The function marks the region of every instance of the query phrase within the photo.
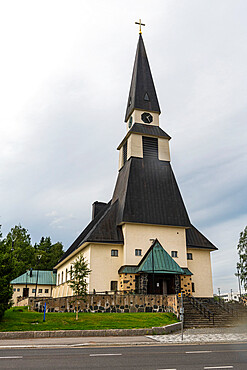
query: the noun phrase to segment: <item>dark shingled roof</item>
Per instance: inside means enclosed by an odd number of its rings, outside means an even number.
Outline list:
[[[78,248],[85,242],[96,242],[122,244],[124,240],[120,224],[124,222],[165,225],[188,227],[186,234],[187,247],[208,249],[215,250],[217,249],[210,241],[191,224],[170,164],[170,162],[163,161],[153,158],[130,158],[119,172],[118,178],[114,192],[112,201],[105,205],[102,209],[83,231],[64,254],[59,262],[63,260]]]
[[[135,123],[129,131],[130,132],[142,134],[152,136],[161,137],[169,139],[171,139],[171,137],[158,126],[154,125],[150,125],[139,123]]]
[[[156,92],[149,64],[142,37],[140,33],[136,54],[133,71],[130,89],[127,105],[125,119],[126,123],[130,115],[134,109],[138,109],[161,113]]]
[[[119,173],[112,201],[115,202],[118,198],[119,204],[118,223],[127,222],[166,225],[190,227],[190,221],[171,167],[170,163],[153,158],[135,158],[131,157],[125,164]]]
[[[118,202],[111,204],[111,200],[96,216],[87,226],[72,244],[64,254],[58,263],[62,261],[73,252],[81,245],[86,242],[92,242],[90,241],[108,243],[123,244],[123,237],[121,227],[117,226],[116,220],[118,209]]]
[[[127,139],[130,135],[131,133],[144,134],[142,135],[152,136],[156,137],[165,138],[169,140],[172,138],[164,131],[158,126],[142,124],[143,123],[135,123],[132,127],[128,132],[124,138],[119,145],[117,149],[120,149],[123,144]]]
[[[192,225],[191,224],[191,228],[187,229],[186,232],[186,241],[187,247],[192,248],[202,248],[206,249],[217,250],[218,248],[211,243],[203,234]]]

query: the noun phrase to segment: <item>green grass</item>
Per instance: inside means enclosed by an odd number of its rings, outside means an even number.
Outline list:
[[[147,328],[168,325],[178,321],[175,315],[171,313],[80,313],[78,322],[75,319],[75,313],[46,313],[46,321],[43,323],[43,313],[31,312],[25,307],[19,307],[17,308],[13,308],[6,311],[2,321],[0,323],[0,331],[34,331],[57,330],[88,330],[111,329]]]

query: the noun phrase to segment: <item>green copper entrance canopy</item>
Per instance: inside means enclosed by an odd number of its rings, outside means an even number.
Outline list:
[[[183,274],[184,272],[183,270],[174,260],[164,249],[158,241],[156,240],[140,262],[136,272],[143,273],[154,273],[158,274],[162,273],[169,274]]]
[[[119,269],[119,273],[140,273],[169,274],[192,275],[188,268],[181,268],[167,252],[166,252],[157,239],[156,239],[150,248],[137,266],[123,266]]]

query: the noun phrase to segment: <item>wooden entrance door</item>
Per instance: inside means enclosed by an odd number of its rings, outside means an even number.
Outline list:
[[[29,288],[23,288],[23,298],[25,298],[29,297]]]

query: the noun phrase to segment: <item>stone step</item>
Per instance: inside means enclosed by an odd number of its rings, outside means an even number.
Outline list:
[[[214,325],[215,327],[220,327],[233,326],[236,321],[240,321],[240,316],[242,316],[247,317],[247,315],[245,316],[245,310],[239,309],[238,311],[236,310],[233,311],[233,316],[232,313],[231,306],[225,306],[230,308],[230,312],[220,306],[214,304],[211,300],[205,299],[200,300],[203,305],[210,311],[214,314],[214,324],[213,323],[213,319],[210,320],[206,317],[200,311],[194,307],[190,301],[185,298],[184,303],[184,327],[209,327]],[[246,312],[247,313],[247,309]]]

